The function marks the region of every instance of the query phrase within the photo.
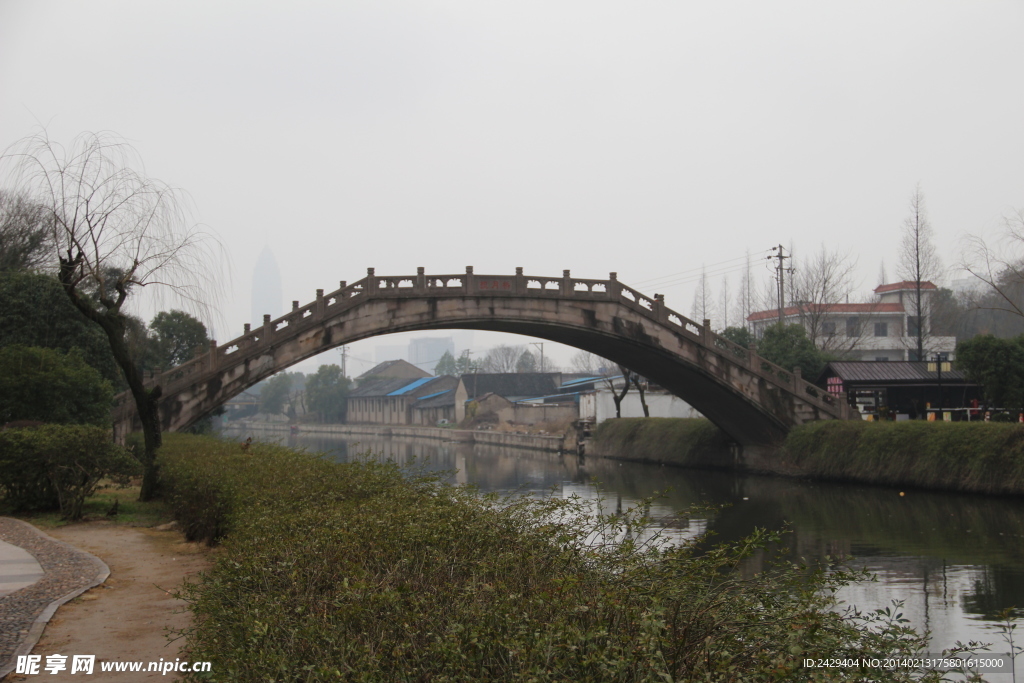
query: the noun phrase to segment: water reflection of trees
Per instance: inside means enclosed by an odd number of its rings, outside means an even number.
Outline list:
[[[964,597],[963,607],[966,612],[978,615],[990,620],[998,620],[1000,614],[1007,606],[1016,607],[1024,605],[1024,584],[1019,567],[1008,567],[1000,565],[993,565],[986,568],[979,578],[974,581],[973,591]],[[1023,608],[1015,610],[1019,614]]]

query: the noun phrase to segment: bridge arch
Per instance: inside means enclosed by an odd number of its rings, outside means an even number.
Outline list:
[[[519,267],[514,275],[477,275],[470,266],[463,275],[426,275],[421,267],[416,276],[378,276],[371,267],[366,277],[326,295],[319,289],[315,300],[273,321],[265,315],[264,324],[221,346],[212,341],[209,351],[148,381],[162,387],[160,414],[164,431],[182,430],[252,385],[295,364],[336,347],[370,337],[400,332],[445,329],[472,329],[515,333],[546,339],[589,351],[632,369],[687,401],[743,446],[778,443],[793,426],[813,420],[850,418],[848,404],[801,379],[800,375],[777,366],[712,332],[706,320],[701,325],[665,307],[662,296],[649,297],[619,282],[614,272],[607,280],[575,279],[565,270],[562,277],[526,276]],[[115,432],[119,437],[136,427],[134,403],[123,394],[114,412]]]

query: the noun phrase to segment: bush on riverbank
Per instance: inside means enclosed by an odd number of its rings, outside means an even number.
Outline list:
[[[791,431],[777,457],[780,467],[794,469],[809,476],[838,480],[999,494],[1024,493],[1024,426],[1012,424],[907,421],[901,422],[824,421],[801,426]]]
[[[834,614],[833,591],[845,575],[825,576],[786,566],[745,579],[737,570],[770,539],[764,532],[735,546],[697,553],[694,547],[642,542],[637,519],[592,516],[582,500],[496,500],[376,463],[333,464],[279,447],[168,434],[160,456],[170,501],[190,536],[224,543],[216,566],[184,591],[196,619],[187,635],[190,659],[213,661],[213,681],[480,681],[814,680],[814,670],[800,667],[802,656],[848,657],[911,654],[925,642],[901,624],[894,613],[863,616]],[[899,672],[871,670],[872,680],[911,680]]]
[[[723,455],[730,452],[730,439],[706,418],[620,418],[606,420],[597,426],[588,454],[611,455],[622,459],[687,466],[723,466]]]
[[[784,443],[772,454],[758,458],[753,469],[791,476],[943,490],[1003,494],[1024,494],[1024,425],[977,422],[935,422],[915,421],[893,422],[839,421],[831,420],[806,424],[792,429]],[[673,465],[741,469],[750,466],[732,457],[728,437],[706,419],[636,418],[607,420],[596,429],[590,453],[626,459],[659,462]]]

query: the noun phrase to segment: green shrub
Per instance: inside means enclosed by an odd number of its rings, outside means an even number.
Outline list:
[[[808,476],[830,479],[941,489],[1006,494],[1024,492],[1024,425],[987,423],[906,421],[900,422],[822,421],[801,426],[792,430],[776,458],[780,467],[792,468]]]
[[[604,420],[595,431],[590,452],[596,455],[611,455],[625,459],[692,466],[721,465],[723,461],[723,454],[728,454],[731,440],[708,419],[654,418],[622,418]]]
[[[0,490],[4,495],[4,501],[16,511],[59,509],[64,518],[74,520],[80,519],[85,498],[92,494],[101,479],[110,478],[121,481],[140,472],[139,464],[127,450],[111,442],[109,430],[83,425],[46,425],[30,429],[9,429],[0,431]]]
[[[113,391],[110,384],[101,377],[98,371],[87,365],[75,348],[65,354],[53,349],[13,345],[0,348],[0,423],[31,420],[54,423],[109,425]]]
[[[36,429],[0,429],[0,487],[5,505],[15,512],[59,509],[60,499],[49,478],[45,464],[39,456],[32,434]]]
[[[183,590],[196,618],[186,636],[190,659],[212,661],[213,671],[195,680],[242,681],[657,681],[813,680],[813,671],[801,668],[801,657],[844,657],[913,654],[927,643],[891,611],[862,615],[835,611],[834,589],[852,576],[817,572],[780,562],[770,571],[759,571],[773,537],[761,531],[733,547],[665,543],[645,531],[646,521],[633,515],[601,516],[584,500],[479,497],[472,492],[374,463],[331,464],[307,454],[260,444],[245,445],[169,434],[159,455],[172,505],[191,536],[224,543],[214,567]],[[864,680],[911,680],[908,673],[877,670],[860,673]]]

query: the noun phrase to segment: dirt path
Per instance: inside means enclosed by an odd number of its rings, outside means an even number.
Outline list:
[[[180,654],[181,640],[169,643],[168,632],[186,627],[190,619],[184,603],[171,595],[182,583],[183,578],[209,566],[208,550],[202,545],[185,543],[177,531],[118,526],[107,522],[89,522],[48,530],[48,534],[99,557],[109,566],[111,573],[107,581],[60,607],[32,653],[42,656],[43,667],[49,654],[67,655],[67,669],[55,675],[41,669],[40,674],[48,681],[81,681],[82,674],[70,675],[71,655],[96,655],[96,664],[90,681],[118,681],[122,683],[151,680],[173,681],[178,679],[173,673],[144,672],[149,661],[174,661]],[[145,661],[142,673],[100,672],[101,661]],[[37,676],[20,676],[12,673],[7,681],[35,680]]]

